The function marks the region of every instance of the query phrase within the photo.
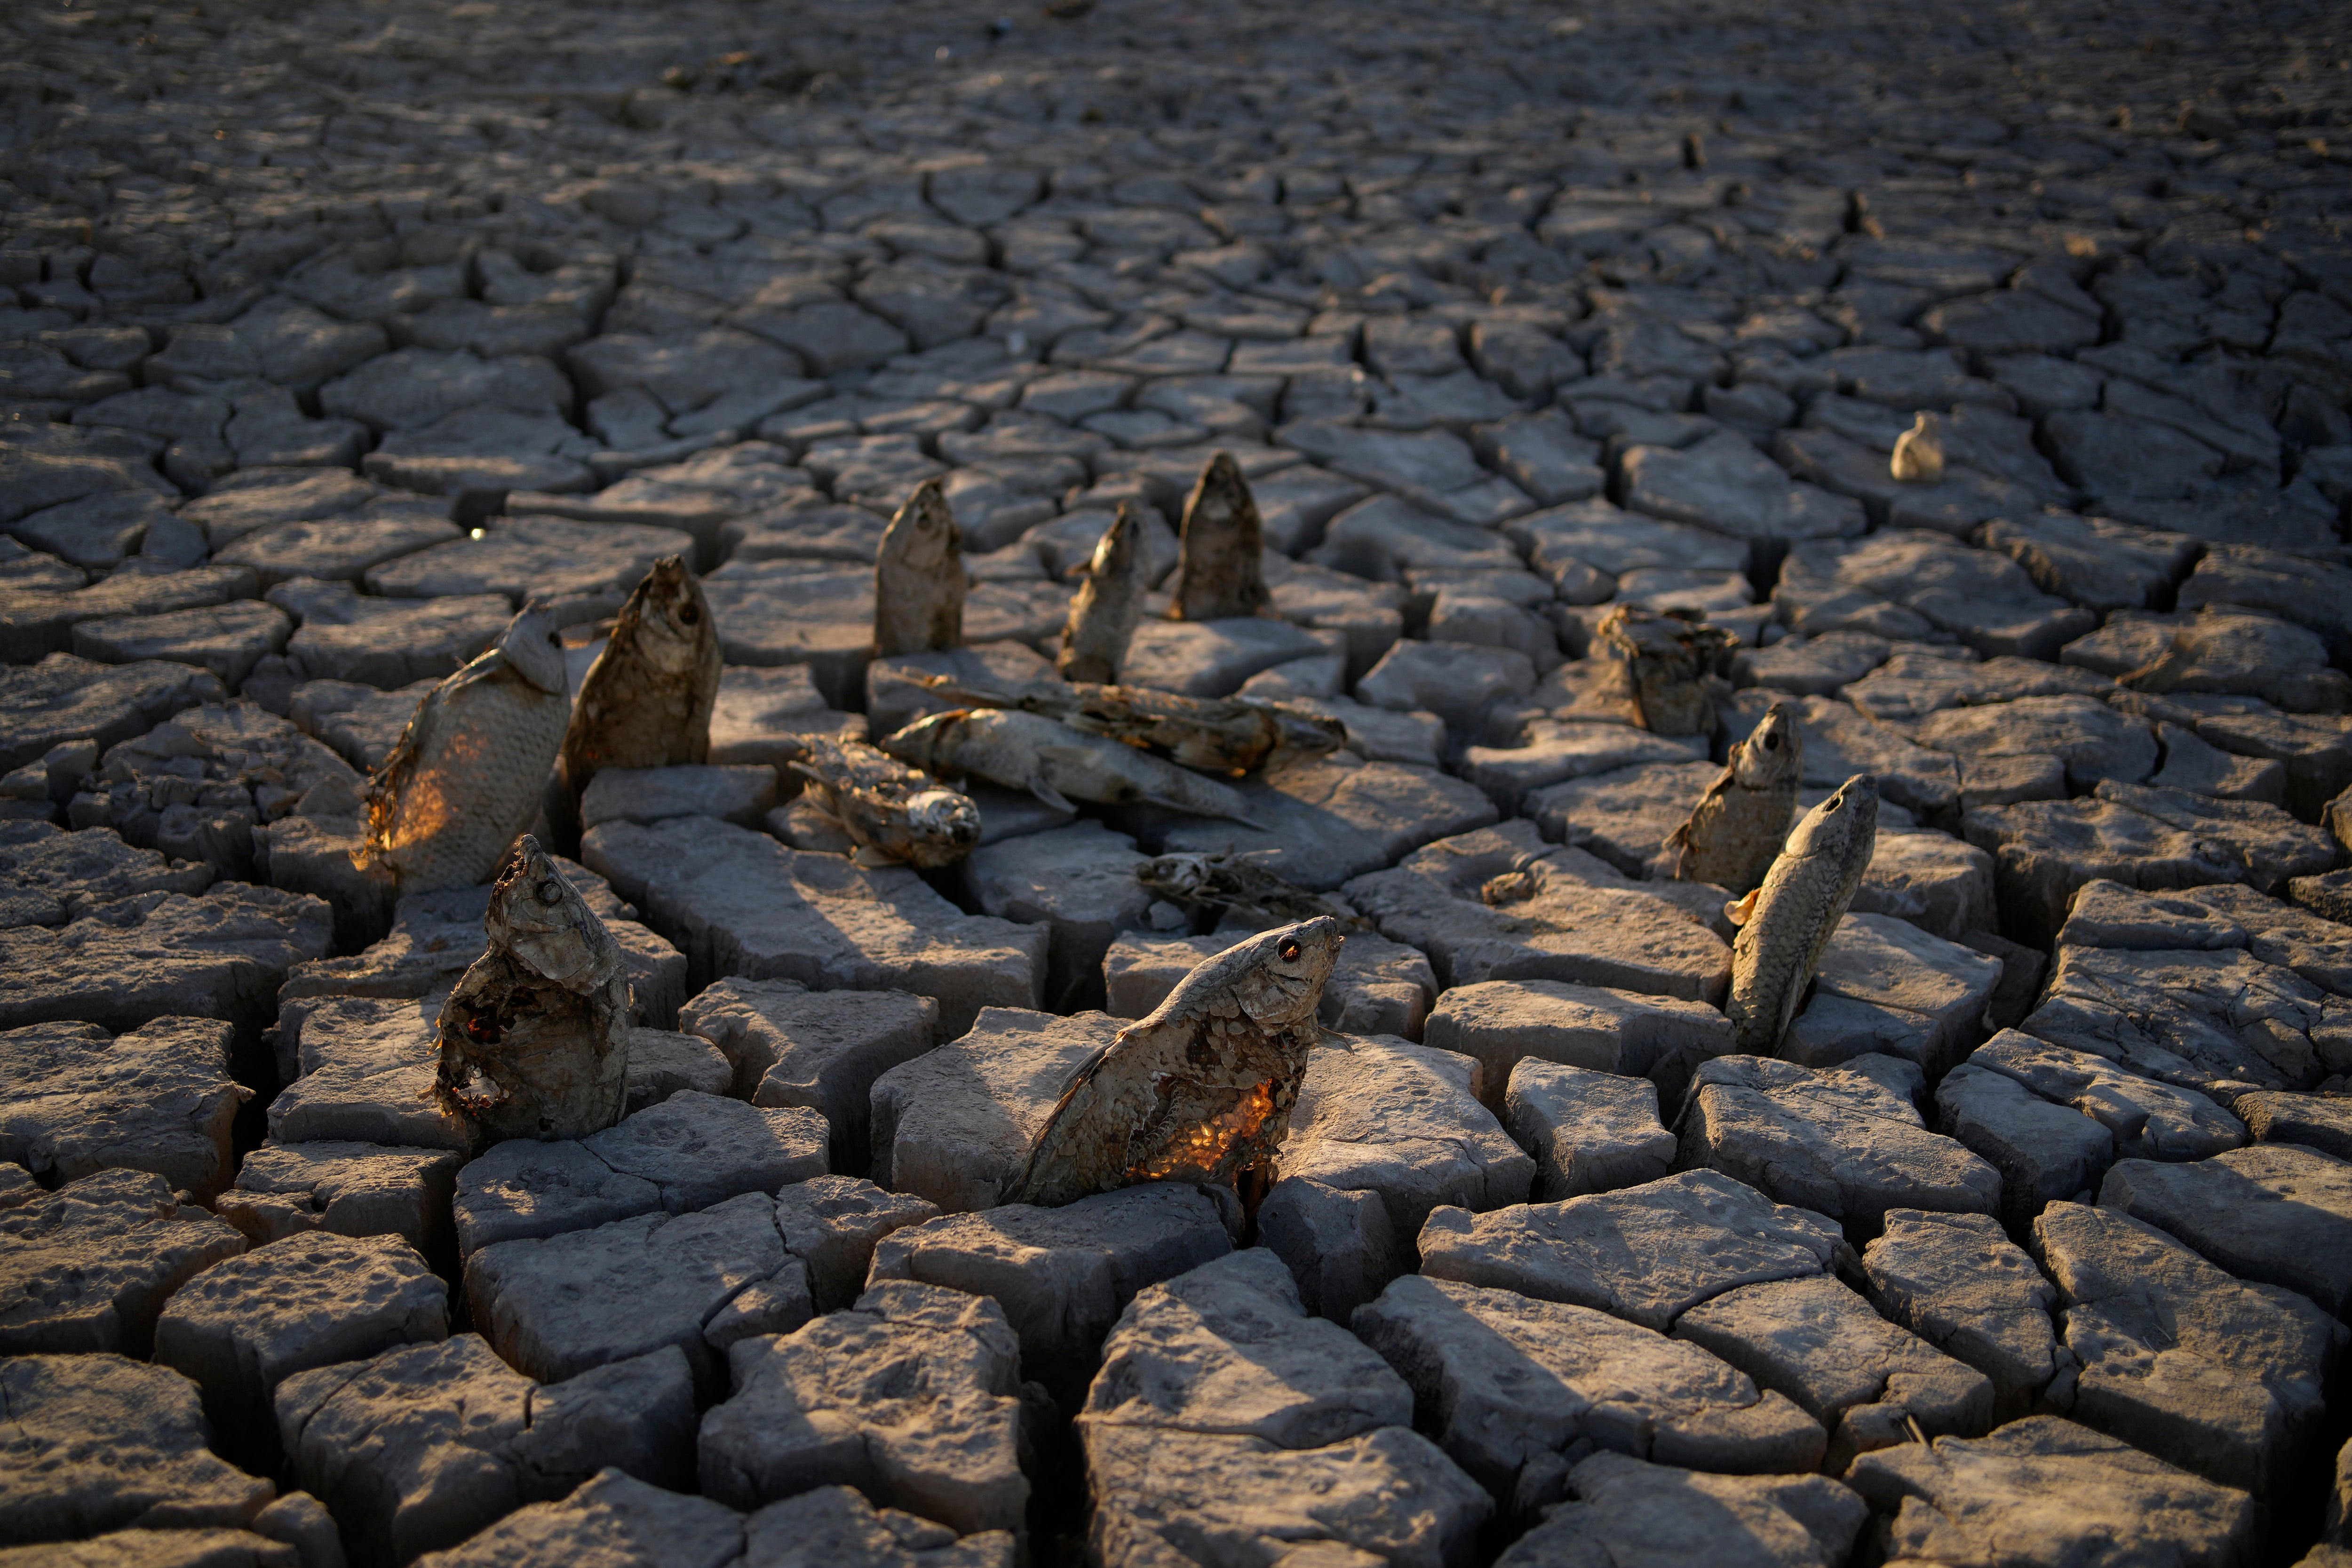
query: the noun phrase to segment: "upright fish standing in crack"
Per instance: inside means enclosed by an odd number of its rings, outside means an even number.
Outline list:
[[[362,868],[392,871],[403,894],[471,885],[488,879],[538,811],[571,714],[556,615],[551,607],[531,604],[514,618],[494,646],[427,693],[367,788],[363,847],[352,857]]]
[[[1247,814],[1247,801],[1235,790],[1126,744],[1076,731],[1053,720],[1017,710],[952,710],[917,721],[879,742],[887,754],[940,777],[975,774],[1008,788],[1026,790],[1055,809],[1073,810],[1072,798],[1101,804],[1149,803],[1193,815],[1227,818],[1259,827]]]
[[[1775,701],[1745,741],[1732,746],[1727,763],[1685,821],[1664,840],[1664,847],[1680,851],[1674,874],[1677,879],[1715,883],[1739,896],[1759,888],[1788,835],[1802,770],[1802,737],[1793,707]]]
[[[550,818],[561,839],[575,836],[578,802],[597,773],[606,767],[648,768],[702,763],[708,759],[711,721],[723,672],[723,651],[713,616],[698,582],[681,556],[660,557],[625,601],[611,635],[584,679],[559,752],[556,789],[551,792]]]
[[[1065,680],[1109,684],[1118,681],[1134,633],[1142,619],[1145,597],[1149,592],[1143,518],[1131,502],[1121,501],[1112,524],[1105,530],[1093,553],[1086,580],[1074,597],[1055,667]]]
[[[1751,1055],[1776,1052],[1873,857],[1879,798],[1874,775],[1854,774],[1798,824],[1759,889],[1727,908],[1726,914],[1739,928],[1734,943],[1732,980],[1724,1011],[1735,1026],[1735,1050]]]
[[[579,1139],[618,1122],[625,1105],[631,994],[623,955],[611,932],[528,834],[517,845],[492,890],[485,918],[488,949],[459,978],[438,1015],[439,1051],[435,1090],[440,1103],[467,1124],[474,1152],[507,1139]]]
[[[978,843],[982,824],[973,801],[865,742],[814,737],[803,743],[804,756],[791,767],[808,782],[816,801],[857,847],[856,861],[869,868],[901,863],[931,869],[962,860]]]
[[[1240,466],[1230,453],[1219,451],[1207,462],[1182,510],[1177,582],[1169,618],[1189,622],[1258,616],[1269,610],[1273,600],[1263,575],[1263,523]]]
[[[887,526],[877,551],[875,581],[875,652],[877,658],[948,650],[963,646],[962,622],[967,585],[957,528],[945,499],[941,481],[935,478],[920,484]]]
[[[1250,937],[1195,967],[1152,1014],[1124,1029],[1063,1093],[1035,1140],[1028,1162],[1002,1194],[1003,1202],[1054,1205],[1137,1183],[1163,1181],[1232,1185],[1246,1172],[1270,1163],[1287,1127],[1311,1050],[1322,1037],[1316,1015],[1344,937],[1338,921],[1320,916]]]
[[[1596,640],[1628,664],[1638,723],[1653,732],[1665,735],[1712,734],[1716,720],[1708,684],[1717,662],[1737,642],[1730,633],[1683,614],[1655,612],[1639,605],[1622,604],[1611,610],[1597,628]]]

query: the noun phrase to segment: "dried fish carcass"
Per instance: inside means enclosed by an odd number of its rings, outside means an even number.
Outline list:
[[[868,867],[900,863],[930,869],[963,859],[979,842],[982,821],[971,798],[860,741],[837,742],[817,736],[805,743],[803,757],[791,765],[807,783],[817,802],[857,847],[856,859]]]
[[[1719,660],[1736,645],[1732,634],[1675,612],[1661,613],[1635,605],[1620,605],[1604,617],[1597,630],[1597,639],[1615,657],[1628,663],[1640,725],[1660,735],[1710,734],[1715,724],[1710,682]]]
[[[1734,1025],[1737,1051],[1766,1055],[1777,1050],[1874,855],[1879,798],[1874,776],[1857,773],[1800,822],[1758,889],[1728,907],[1726,914],[1739,928],[1733,946],[1733,973],[1725,1011]]]
[[[1353,912],[1325,898],[1299,888],[1239,853],[1223,852],[1212,854],[1182,853],[1164,855],[1144,861],[1135,868],[1138,880],[1151,892],[1174,903],[1204,906],[1267,923],[1286,923],[1322,917],[1339,920],[1344,927],[1361,923]]]
[[[1151,1015],[1123,1030],[1066,1090],[1046,1120],[1023,1171],[1005,1190],[1005,1201],[1054,1205],[1144,1181],[1237,1185],[1244,1173],[1268,1166],[1285,1134],[1311,1051],[1322,1037],[1316,1012],[1345,938],[1336,920],[1318,918],[1254,935],[1196,966]]]
[[[968,585],[958,533],[940,480],[934,478],[921,483],[892,520],[880,542],[876,562],[875,653],[881,658],[949,650],[963,645],[962,620]]]
[[[1229,452],[1218,451],[1206,464],[1181,512],[1180,556],[1171,618],[1192,621],[1258,616],[1271,607],[1272,596],[1263,576],[1263,523],[1240,466]]]
[[[885,739],[880,745],[891,756],[939,776],[976,775],[1009,788],[1026,790],[1057,809],[1073,810],[1072,799],[1105,804],[1147,803],[1193,815],[1233,819],[1255,826],[1244,798],[1230,787],[1117,742],[1082,732],[1045,717],[1016,710],[955,710],[925,717]]]
[[[1727,763],[1684,824],[1664,840],[1664,847],[1677,851],[1675,879],[1714,883],[1739,895],[1759,887],[1787,837],[1802,770],[1802,738],[1794,708],[1775,701],[1746,740],[1732,746]]]
[[[1133,634],[1141,621],[1150,587],[1143,517],[1132,502],[1121,501],[1113,521],[1097,543],[1084,584],[1073,599],[1056,662],[1057,672],[1066,680],[1109,683],[1118,679]]]
[[[723,653],[716,624],[701,585],[681,556],[660,557],[625,603],[611,635],[583,679],[559,755],[558,774],[567,804],[573,806],[597,772],[608,767],[647,768],[701,763],[708,758],[710,726],[722,674]]]
[[[551,608],[533,604],[514,617],[496,645],[427,693],[367,789],[365,838],[354,858],[364,868],[381,867],[393,872],[403,894],[477,884],[488,879],[537,812],[567,726],[570,707],[556,616]]]
[[[515,847],[493,889],[484,921],[488,947],[458,980],[438,1015],[439,1051],[435,1090],[441,1103],[467,1125],[475,1152],[507,1139],[578,1139],[618,1122],[625,1107],[630,994],[622,952],[609,931],[531,837],[526,836]]]
[[[1147,688],[1075,682],[1034,681],[1015,689],[1003,689],[932,676],[923,682],[950,700],[1036,713],[1075,729],[1147,750],[1189,768],[1238,777],[1261,769],[1269,772],[1341,749],[1349,739],[1343,723],[1308,711],[1256,698],[1205,699]]]

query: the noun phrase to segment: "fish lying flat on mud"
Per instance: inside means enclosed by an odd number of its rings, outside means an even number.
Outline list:
[[[862,742],[838,742],[820,737],[805,742],[803,757],[791,765],[808,784],[814,798],[857,847],[856,860],[865,866],[902,864],[930,869],[963,859],[979,842],[982,821],[971,798]]]
[[[1056,662],[1057,672],[1066,680],[1110,683],[1118,680],[1133,635],[1140,622],[1150,587],[1143,519],[1132,502],[1121,501],[1113,521],[1098,541],[1084,583],[1073,599]]]
[[[940,776],[975,774],[1004,787],[1025,790],[1056,809],[1074,810],[1073,799],[1102,804],[1148,803],[1193,815],[1233,819],[1255,828],[1243,796],[1230,787],[1117,742],[1081,732],[1043,716],[1015,710],[952,710],[920,719],[879,742],[890,756]]]
[[[1787,837],[1802,771],[1802,739],[1795,710],[1790,704],[1774,702],[1747,739],[1732,747],[1727,765],[1682,826],[1665,839],[1664,847],[1679,851],[1674,876],[1678,879],[1715,883],[1736,894],[1746,894],[1760,885]]]
[[[1879,801],[1874,776],[1857,773],[1798,823],[1759,889],[1727,908],[1727,916],[1739,928],[1733,945],[1733,973],[1724,1011],[1735,1026],[1735,1051],[1769,1055],[1777,1050],[1873,857]]]
[[[488,879],[537,813],[569,721],[571,710],[556,616],[551,608],[530,605],[512,620],[495,646],[443,681],[425,698],[367,788],[365,837],[354,859],[362,868],[388,869],[404,893],[476,885]]]
[[[1148,688],[1076,682],[1034,681],[1015,689],[998,689],[935,675],[922,683],[952,701],[1039,714],[1077,730],[1152,752],[1188,768],[1237,777],[1260,769],[1272,772],[1297,762],[1336,752],[1348,742],[1347,730],[1339,721],[1278,703],[1254,699],[1203,699]]]
[[[722,674],[723,654],[715,621],[699,582],[680,556],[660,557],[625,601],[610,637],[583,681],[559,754],[557,772],[566,806],[573,807],[597,772],[608,767],[647,768],[703,763],[708,758],[710,725]]]
[[[625,1111],[631,995],[622,952],[609,931],[531,837],[520,838],[494,886],[485,918],[488,949],[459,978],[438,1015],[439,1047],[435,1094],[444,1107],[466,1123],[475,1152],[507,1138],[577,1139],[615,1124]]]
[[[1029,1161],[1002,1195],[1003,1202],[1055,1205],[1136,1183],[1167,1181],[1236,1186],[1243,1173],[1269,1164],[1285,1134],[1312,1048],[1321,1038],[1317,1008],[1345,938],[1335,920],[1318,918],[1255,935],[1195,967],[1152,1014],[1122,1030],[1061,1096],[1033,1147]]]
[[[1172,902],[1205,905],[1265,922],[1291,922],[1322,917],[1339,920],[1344,928],[1362,924],[1354,913],[1323,897],[1299,888],[1239,853],[1223,852],[1213,854],[1183,853],[1165,855],[1145,861],[1136,868],[1137,879],[1149,890]]]

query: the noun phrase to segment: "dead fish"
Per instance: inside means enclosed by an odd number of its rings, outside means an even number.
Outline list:
[[[1151,1015],[1124,1029],[1064,1092],[1041,1130],[1025,1166],[1003,1193],[1003,1202],[1054,1205],[1137,1183],[1166,1181],[1235,1186],[1242,1173],[1270,1163],[1286,1129],[1311,1050],[1321,1037],[1316,1012],[1345,937],[1333,919],[1317,918],[1253,936],[1196,966]]]
[[[365,837],[354,858],[364,868],[381,867],[394,873],[403,893],[475,885],[488,879],[535,816],[566,730],[570,706],[557,623],[553,608],[533,605],[516,616],[495,646],[427,693],[367,788]]]
[[[583,1137],[618,1122],[625,1106],[631,995],[623,955],[610,931],[528,834],[516,844],[493,889],[484,921],[488,947],[457,981],[438,1015],[439,1047],[435,1092],[441,1105],[467,1123],[475,1152],[507,1139],[569,1140]]]
[[[1943,479],[1946,463],[1941,417],[1933,412],[1918,411],[1913,426],[1897,437],[1890,460],[1891,476],[1896,480],[1904,483],[1935,484]]]
[[[1727,917],[1739,928],[1734,943],[1731,987],[1724,1010],[1735,1026],[1735,1051],[1768,1055],[1777,1050],[1873,857],[1879,800],[1874,776],[1858,773],[1799,822],[1759,887],[1726,909]]]
[[[982,828],[978,809],[969,796],[943,785],[918,769],[905,765],[866,742],[814,738],[805,743],[805,756],[791,767],[810,783],[815,800],[857,847],[855,859],[868,867],[901,864],[929,869],[960,861],[977,845]]]
[[[1258,699],[1203,699],[1147,688],[1087,683],[1035,681],[1013,689],[1001,689],[938,676],[922,678],[926,686],[954,701],[1037,713],[1090,734],[1097,734],[1162,755],[1184,767],[1237,777],[1260,769],[1272,772],[1299,761],[1336,752],[1348,742],[1344,724],[1302,710]]]
[[[1643,727],[1659,734],[1707,734],[1714,730],[1714,710],[1707,683],[1721,658],[1737,643],[1731,633],[1675,612],[1659,612],[1629,603],[1612,609],[1597,628],[1597,637],[1630,667],[1637,715]]]
[[[702,763],[708,757],[711,720],[723,671],[723,654],[713,616],[698,579],[680,556],[658,558],[623,606],[614,630],[584,679],[559,753],[558,773],[568,804],[574,806],[597,772],[608,767],[646,768]]]
[[[1071,798],[1103,804],[1148,803],[1198,816],[1230,818],[1257,828],[1242,796],[1231,788],[1124,744],[1078,731],[1045,717],[1015,710],[953,710],[919,720],[879,742],[889,755],[937,775],[975,774],[1009,788],[1025,789],[1058,810],[1075,810]]]
[[[1131,502],[1121,501],[1113,521],[1097,542],[1086,580],[1074,597],[1055,667],[1066,680],[1109,683],[1118,680],[1133,635],[1140,621],[1149,587],[1143,518]]]
[[[886,529],[877,555],[875,648],[877,657],[942,651],[963,646],[962,620],[967,584],[957,530],[938,478],[921,483]]]
[[[1213,854],[1183,853],[1166,855],[1144,861],[1136,868],[1137,879],[1152,893],[1174,902],[1207,905],[1264,921],[1287,922],[1330,917],[1349,927],[1360,924],[1360,917],[1328,900],[1299,888],[1241,854],[1225,852]]]
[[[1257,616],[1271,606],[1273,597],[1263,578],[1263,525],[1248,485],[1234,458],[1221,450],[1207,462],[1182,510],[1177,583],[1169,618],[1189,621]]]
[[[1678,879],[1715,883],[1736,894],[1746,894],[1759,886],[1787,837],[1802,771],[1801,733],[1795,710],[1787,703],[1774,702],[1746,740],[1732,746],[1727,764],[1685,822],[1665,839],[1664,847],[1679,851],[1674,876]]]

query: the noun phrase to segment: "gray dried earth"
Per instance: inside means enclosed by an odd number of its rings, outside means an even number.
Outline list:
[[[26,0],[0,8],[0,1565],[1172,1568],[2347,1563],[2344,1378],[2352,1266],[2352,33],[2314,3],[1742,7],[1696,0],[1326,5],[583,0]],[[352,870],[364,786],[419,701],[537,595],[554,604],[574,691],[647,564],[676,552],[700,572],[726,659],[706,766],[608,773],[551,850],[622,950],[633,992],[626,1120],[583,1142],[468,1146],[428,1093],[440,997],[480,951],[483,888],[412,896]],[[788,768],[808,735],[876,739],[945,703],[916,679],[1045,680],[1103,530],[1132,503],[1145,591],[1129,681],[1295,703],[1347,726],[1346,749],[1234,786],[1251,824],[977,789],[982,849],[945,873],[859,865]],[[1148,857],[1234,849],[1364,916],[1321,1000],[1327,1026],[1265,1192],[1146,1187],[1049,1210],[997,1203],[1075,1072],[1252,921],[1160,900],[1134,877]],[[1866,771],[1883,800],[1873,861],[1777,1059],[1732,1058],[1724,890],[1675,880],[1664,843],[1773,701],[1801,731],[1801,810]],[[966,647],[875,658],[873,556],[888,517],[933,478],[961,531]],[[1221,450],[1255,487],[1267,607],[1234,619],[1169,619],[1185,497]],[[1702,732],[1653,735],[1599,625],[1624,605],[1689,614],[1725,651],[1687,698]]]

